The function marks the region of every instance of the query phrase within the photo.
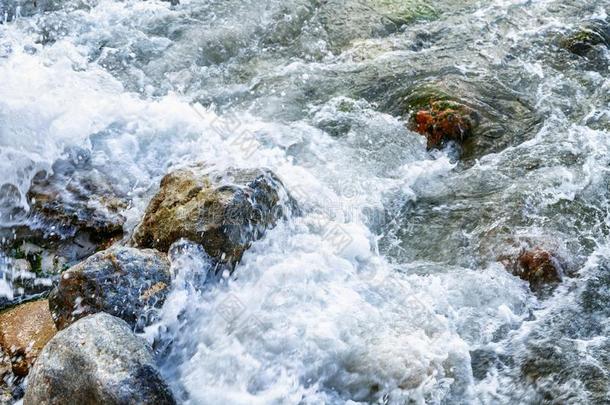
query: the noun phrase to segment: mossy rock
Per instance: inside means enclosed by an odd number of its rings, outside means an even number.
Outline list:
[[[473,135],[480,121],[480,116],[475,110],[454,98],[453,99],[446,93],[437,88],[425,86],[405,97],[405,109],[410,129],[427,137],[427,149],[441,148],[449,142],[456,142],[460,144]]]
[[[606,47],[610,47],[610,25],[601,21],[595,21],[586,25],[582,28],[561,39],[559,43],[561,47],[576,55],[583,56],[587,56],[596,46],[601,45]]]
[[[505,91],[493,82],[471,83],[456,75],[447,75],[441,79],[432,81],[418,81],[407,87],[391,93],[386,103],[381,105],[381,109],[395,115],[401,115],[412,130],[426,135],[434,133],[437,139],[429,148],[442,147],[453,139],[458,147],[454,149],[462,164],[471,164],[484,154],[497,152],[509,146],[519,144],[535,133],[535,129],[541,124],[541,119],[527,100],[516,96],[511,91]],[[437,125],[419,127],[415,122],[418,113],[429,114],[428,123]],[[442,126],[449,130],[447,137],[441,133]]]

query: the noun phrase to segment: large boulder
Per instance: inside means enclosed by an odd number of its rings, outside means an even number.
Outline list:
[[[36,359],[39,353],[45,345],[57,332],[49,310],[48,300],[40,300],[22,304],[10,309],[0,312],[0,347],[5,356],[9,357],[13,375],[20,377],[25,376]]]
[[[162,179],[160,189],[150,203],[142,221],[136,229],[133,238],[135,244],[140,247],[148,247],[166,251],[174,241],[184,238],[200,244],[213,259],[223,263],[234,264],[240,260],[244,252],[252,242],[262,237],[266,229],[273,227],[290,209],[294,208],[294,204],[277,176],[268,169],[230,169],[225,172],[209,172],[204,165],[195,165],[190,167],[173,171]]]
[[[103,311],[123,319],[133,328],[139,330],[153,319],[157,308],[163,304],[171,282],[170,265],[165,255],[157,251],[148,249],[142,250],[126,247],[115,247],[97,253],[84,261],[62,273],[59,283],[49,294],[49,304],[53,318],[58,329],[63,329],[75,321],[90,314]]]
[[[106,313],[99,313],[82,319],[57,334],[44,348],[30,374],[24,401],[25,405],[64,404],[174,404],[175,402],[171,392],[156,369],[151,350],[144,340],[134,335],[127,323]]]

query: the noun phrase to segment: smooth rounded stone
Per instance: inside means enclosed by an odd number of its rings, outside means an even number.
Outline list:
[[[200,164],[170,172],[161,181],[160,189],[149,204],[143,219],[134,232],[133,241],[137,246],[154,248],[166,252],[172,243],[182,238],[201,244],[214,260],[233,265],[240,260],[244,252],[252,242],[262,237],[266,229],[273,227],[289,211],[296,209],[296,205],[274,173],[266,169],[229,169],[224,172],[209,172],[204,165]]]
[[[48,341],[54,336],[57,331],[49,310],[49,304],[47,300],[40,300],[22,304],[7,310],[0,312],[0,347],[5,354],[10,357],[12,372],[17,376],[22,377],[26,375],[40,352]]]
[[[77,320],[90,314],[103,311],[123,319],[135,330],[140,330],[155,319],[156,309],[162,305],[166,297],[171,281],[169,262],[164,254],[150,249],[141,250],[128,247],[114,247],[98,253],[61,274],[59,283],[51,292],[49,296],[50,308],[57,328],[61,330]]]
[[[59,333],[46,344],[30,374],[23,403],[27,405],[56,404],[175,404],[172,393],[157,371],[150,348],[144,340],[133,334],[128,324],[122,320],[105,313],[98,313],[81,319]]]

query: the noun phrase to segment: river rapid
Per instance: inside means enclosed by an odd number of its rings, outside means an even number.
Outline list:
[[[161,371],[181,404],[409,404],[610,403],[610,52],[601,44],[585,57],[562,48],[560,39],[593,22],[609,28],[610,1],[604,0],[184,0],[180,2],[88,0],[38,2],[37,7],[2,0],[4,23],[0,25],[0,226],[9,230],[28,223],[26,195],[35,172],[49,168],[71,148],[87,151],[94,166],[111,179],[114,187],[130,197],[124,229],[130,235],[167,170],[203,160],[214,167],[267,167],[278,174],[302,211],[269,231],[247,251],[238,267],[220,283],[203,283],[210,266],[196,249],[175,249],[170,255],[175,279],[158,321],[142,334],[154,345]],[[480,112],[483,131],[463,149],[426,150],[426,138],[408,129],[408,98],[432,87],[466,101]],[[505,268],[502,259],[527,248],[542,247],[562,259],[563,279],[558,285],[538,293]],[[0,296],[15,296],[10,259],[0,261]],[[51,276],[39,279],[40,284],[55,282]]]

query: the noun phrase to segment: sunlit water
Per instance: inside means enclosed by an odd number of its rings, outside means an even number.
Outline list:
[[[268,167],[276,172],[300,205],[302,213],[279,225],[249,249],[235,272],[222,283],[200,285],[209,266],[196,249],[173,249],[171,256],[176,279],[159,321],[144,333],[157,349],[160,366],[180,402],[196,404],[446,403],[607,403],[610,399],[610,241],[609,237],[610,91],[608,50],[601,49],[595,61],[571,55],[557,45],[559,37],[594,19],[607,21],[610,3],[604,0],[542,1],[338,1],[290,0],[236,1],[187,0],[180,3],[100,0],[72,2],[49,8],[57,11],[14,19],[14,3],[3,2],[8,21],[0,27],[0,183],[14,185],[19,193],[3,191],[1,216],[4,227],[25,221],[12,208],[28,206],[25,198],[32,176],[61,157],[66,147],[76,146],[91,150],[93,164],[132,199],[124,229],[129,233],[137,224],[162,175],[172,168],[200,160],[219,167]],[[489,128],[460,162],[451,150],[427,152],[424,138],[406,129],[403,98],[427,84],[440,86],[480,107]],[[553,293],[536,297],[525,282],[507,272],[498,259],[525,246],[542,246],[558,253],[566,263],[566,278]],[[418,17],[379,26],[369,3],[416,9]],[[3,264],[0,295],[12,295],[9,264]]]

